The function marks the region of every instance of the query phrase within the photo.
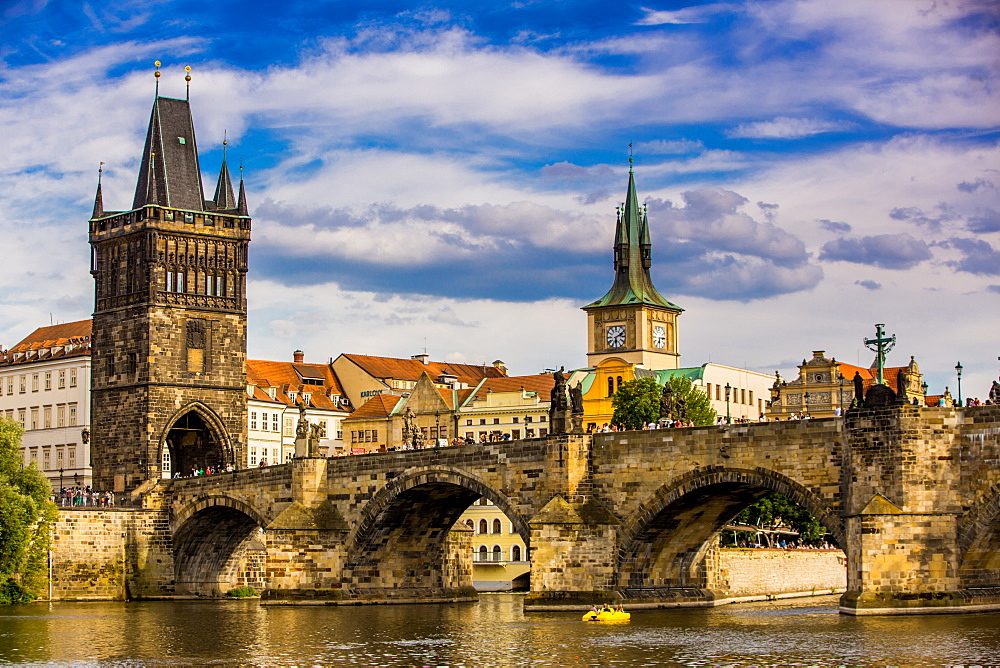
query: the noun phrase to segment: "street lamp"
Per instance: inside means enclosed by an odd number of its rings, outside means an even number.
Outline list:
[[[958,405],[961,407],[963,404],[962,397],[961,382],[963,367],[960,361],[956,364],[955,368],[957,376],[958,386]]]
[[[727,382],[725,389],[726,411],[726,420],[727,424],[731,424],[730,403],[731,394],[732,388],[731,384]]]
[[[60,490],[60,494],[62,493],[63,487],[63,472],[64,470],[61,466],[59,469],[60,480],[59,484]]]
[[[440,430],[440,412],[435,410],[435,421],[436,425],[435,430],[435,447],[439,447],[441,437]]]

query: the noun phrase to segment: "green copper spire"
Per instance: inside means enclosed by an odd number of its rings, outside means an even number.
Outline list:
[[[615,280],[611,288],[604,297],[584,307],[589,308],[618,305],[646,304],[681,311],[682,309],[665,299],[654,287],[649,271],[651,264],[651,247],[647,216],[645,208],[640,209],[634,181],[633,159],[630,151],[629,180],[626,201],[618,210],[614,255]]]

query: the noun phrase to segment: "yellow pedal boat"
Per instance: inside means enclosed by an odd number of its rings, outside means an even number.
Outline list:
[[[630,620],[630,613],[623,610],[618,610],[603,608],[596,611],[592,610],[583,615],[582,620],[583,621],[625,622]]]

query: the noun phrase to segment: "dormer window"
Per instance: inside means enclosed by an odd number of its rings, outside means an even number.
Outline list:
[[[275,387],[268,387],[267,389],[267,393],[268,395],[272,400],[276,398],[276,392],[277,388]]]
[[[296,403],[296,399],[298,395],[299,394],[295,391],[288,391],[287,395],[292,404]]]
[[[302,394],[303,402],[308,405],[311,401],[311,393],[304,393]]]

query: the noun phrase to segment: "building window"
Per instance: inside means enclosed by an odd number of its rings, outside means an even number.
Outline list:
[[[62,469],[63,463],[63,448],[57,448],[56,456],[57,462],[57,466]]]
[[[50,448],[46,447],[43,452],[43,470],[49,470],[51,465],[50,456]]]
[[[58,388],[63,390],[66,386],[66,371],[61,369],[58,373]]]
[[[69,387],[77,387],[77,369],[73,368],[70,370]]]
[[[512,440],[519,440],[521,436],[521,433],[519,429],[512,429],[511,434]]]
[[[512,561],[517,562],[521,562],[521,547],[518,545],[514,545],[511,552],[512,554]]]
[[[63,405],[57,405],[57,427],[64,427],[66,423],[65,421],[66,415],[66,407]]]
[[[492,525],[492,534],[498,534],[502,533],[502,527],[500,519],[494,519]]]
[[[540,416],[539,417],[539,422],[546,422],[547,418],[547,416],[546,415],[542,415]]]
[[[77,403],[69,403],[68,406],[68,422],[69,426],[77,426]]]
[[[465,432],[465,438],[468,440],[474,439],[474,432]]]
[[[18,409],[18,421],[22,429],[26,428],[26,409]]]
[[[715,399],[717,400],[721,400],[721,386],[718,384],[716,384],[715,389]]]
[[[376,429],[377,430],[372,430],[372,442],[377,442],[378,440],[378,430]]]
[[[495,425],[499,425],[500,423],[500,418],[493,418],[493,424]]]
[[[255,430],[257,429],[257,415],[256,411],[252,411],[250,415],[250,429]]]
[[[741,388],[740,393],[741,400],[740,401],[741,404],[745,404],[747,403],[746,398],[746,392],[745,388]]]
[[[31,414],[30,429],[34,430],[38,428],[38,420],[39,416],[37,407],[31,407]]]
[[[512,423],[514,424],[518,424],[519,422],[519,417],[515,416],[516,417],[512,417]]]
[[[44,406],[43,409],[43,425],[45,429],[51,428],[52,424],[52,406]]]
[[[481,519],[479,523],[479,534],[487,534],[487,530],[488,526],[486,519]]]
[[[546,428],[540,428],[539,431],[539,436],[541,437],[545,437],[548,433]]]
[[[706,395],[710,400],[712,395],[711,389],[712,385],[711,384],[706,382],[705,385],[705,391]]]
[[[471,419],[466,419],[466,424],[467,426],[471,426],[473,424],[473,420]]]
[[[279,413],[272,413],[272,431],[277,432],[279,429]],[[325,422],[324,425],[325,427]]]
[[[532,429],[526,429],[525,432],[525,438],[534,438],[535,434],[534,430]]]
[[[68,465],[69,468],[76,468],[76,455],[75,457],[76,452],[75,447],[67,447]]]
[[[502,562],[502,548],[498,545],[494,545],[492,552],[493,562]]]
[[[293,416],[285,416],[284,421],[284,436],[292,436],[294,432]],[[352,432],[352,441],[353,437],[354,432]]]
[[[531,423],[533,420],[532,416],[525,416],[525,423]]]
[[[45,372],[44,377],[44,389],[49,392],[52,388],[52,376],[51,372]]]
[[[19,393],[24,394],[26,391],[26,377],[23,375],[19,377]]]
[[[257,463],[257,450],[254,446],[249,449],[249,465],[254,467]]]
[[[616,391],[621,389],[622,384],[623,380],[622,381],[622,376],[617,376],[616,379]]]
[[[13,376],[7,377],[7,394],[11,396],[14,392],[14,380]]]
[[[35,373],[37,374],[32,374],[32,392],[37,392],[39,389],[39,374]]]
[[[465,521],[467,527],[474,530],[474,521],[470,518]]]
[[[748,396],[749,398],[747,403],[752,406],[754,403],[753,390],[749,390],[748,392]]]
[[[613,377],[608,376],[608,381],[607,396],[611,398],[614,394],[614,381]]]
[[[481,418],[479,421],[479,424],[482,425],[486,425],[486,420],[485,418]]]

